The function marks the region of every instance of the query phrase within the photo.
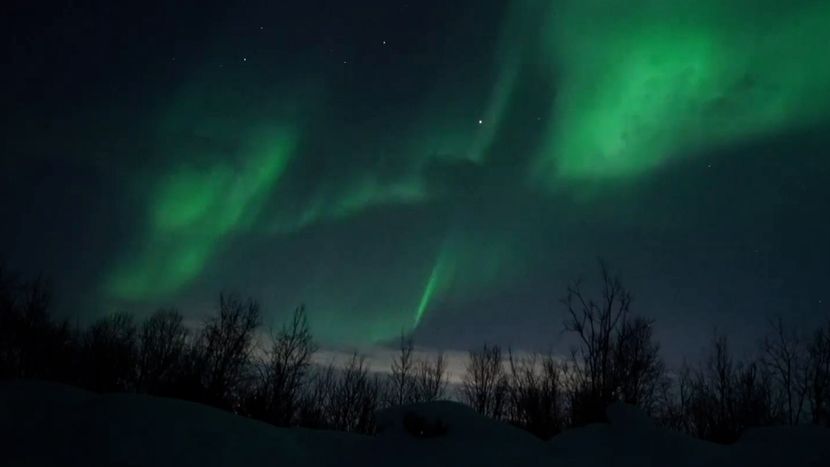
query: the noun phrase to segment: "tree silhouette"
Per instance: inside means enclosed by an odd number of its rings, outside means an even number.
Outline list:
[[[577,425],[605,420],[605,408],[613,401],[621,400],[648,410],[657,398],[660,381],[663,377],[664,366],[659,356],[659,347],[653,339],[651,321],[632,316],[630,310],[632,296],[617,276],[613,276],[605,264],[600,262],[601,283],[599,297],[591,298],[584,292],[581,282],[577,281],[568,287],[566,297],[562,300],[569,314],[564,324],[565,330],[577,335],[578,345],[572,350],[571,361],[574,368],[571,401],[571,422]]]
[[[249,398],[247,411],[257,418],[279,426],[288,426],[295,423],[300,404],[301,391],[305,383],[312,356],[317,348],[313,341],[304,307],[301,306],[294,311],[291,321],[272,337],[270,347],[260,365],[259,380]]]
[[[133,390],[135,384],[138,367],[137,329],[132,316],[124,313],[117,313],[97,320],[82,336],[80,354],[80,373],[85,386],[90,389],[99,392],[112,392]]]
[[[462,380],[461,395],[464,401],[479,413],[497,419],[503,417],[507,396],[508,382],[504,367],[501,348],[495,345],[489,346],[485,344],[480,350],[470,351],[468,364]]]
[[[807,386],[806,377],[807,373],[806,360],[806,349],[801,340],[795,333],[787,329],[782,318],[779,317],[769,322],[770,332],[762,339],[761,348],[763,353],[761,361],[763,368],[774,380],[781,410],[787,424],[794,425],[800,422],[806,398]]]
[[[142,324],[138,339],[138,378],[137,387],[139,391],[144,392],[163,395],[169,393],[178,373],[182,368],[186,354],[189,334],[183,323],[183,316],[176,309],[160,309],[154,313]]]
[[[715,335],[711,342],[708,354],[703,362],[696,367],[686,367],[680,376],[680,396],[678,412],[681,418],[679,425],[686,431],[700,438],[721,443],[730,443],[735,441],[743,430],[749,427],[773,424],[781,421],[775,408],[772,378],[757,361],[737,362],[731,352],[727,338],[722,335]]]
[[[446,375],[447,362],[443,353],[440,352],[435,355],[434,359],[423,358],[418,360],[416,364],[415,371],[414,400],[417,402],[428,402],[438,400],[444,397],[448,383]]]
[[[508,357],[509,366],[508,401],[508,417],[511,423],[529,431],[541,438],[546,439],[557,433],[564,427],[566,422],[564,402],[563,365],[551,355],[540,357],[535,354],[524,357],[515,356],[511,350]]]
[[[805,370],[805,391],[810,410],[810,418],[812,423],[830,426],[830,321],[815,331],[807,346],[807,352]]]
[[[380,401],[380,382],[376,375],[370,375],[368,366],[364,357],[354,353],[346,366],[340,372],[331,388],[332,392],[328,406],[329,410],[329,418],[331,426],[342,431],[368,433],[374,432],[375,427],[375,420],[374,415]]]
[[[415,376],[417,362],[415,360],[413,339],[405,337],[402,333],[400,340],[399,352],[396,357],[392,362],[391,369],[388,379],[388,384],[386,393],[387,403],[391,405],[402,405],[411,403],[416,401],[416,385],[417,381]]]
[[[52,295],[50,284],[41,277],[23,282],[0,263],[0,377],[37,378],[67,380],[72,377],[71,363],[74,356],[71,332],[66,322],[55,323],[49,313]]]
[[[437,400],[445,396],[447,361],[441,352],[431,358],[417,353],[412,339],[401,336],[399,351],[383,386],[362,356],[355,354],[343,365],[316,366],[312,361],[316,347],[303,306],[295,310],[291,320],[272,336],[268,346],[255,355],[255,333],[262,317],[257,301],[220,293],[217,315],[209,318],[201,330],[188,331],[181,314],[173,309],[160,309],[138,324],[131,315],[115,314],[100,318],[85,329],[70,330],[66,322],[55,322],[50,314],[51,288],[44,279],[22,280],[0,265],[0,378],[38,378],[69,382],[98,392],[133,391],[176,397],[208,404],[284,426],[294,425],[367,433],[375,431],[374,412],[382,402],[394,405]],[[771,320],[769,332],[759,344],[760,358],[737,361],[725,335],[714,335],[705,358],[696,365],[684,364],[668,378],[653,333],[654,322],[631,314],[632,295],[602,262],[599,294],[592,298],[577,281],[569,286],[563,302],[569,313],[564,325],[578,339],[567,362],[553,356],[504,354],[499,346],[487,346],[471,351],[458,396],[481,414],[508,421],[546,439],[566,426],[604,420],[605,407],[613,401],[625,401],[659,417],[662,423],[704,439],[724,443],[733,442],[747,427],[802,422],[830,425],[830,322],[804,338],[790,331],[782,319]],[[406,429],[418,437],[439,436],[447,427],[410,414],[405,421]]]
[[[246,372],[249,368],[253,346],[254,332],[259,325],[261,320],[259,303],[251,299],[244,301],[236,294],[220,294],[218,316],[209,319],[202,331],[193,351],[193,367],[200,380],[203,402],[219,407],[234,410],[238,408],[241,385],[245,382]]]

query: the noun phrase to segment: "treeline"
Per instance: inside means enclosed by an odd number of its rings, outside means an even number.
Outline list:
[[[567,358],[537,355],[516,357],[508,349],[506,357],[499,346],[486,346],[470,353],[470,360],[463,378],[462,399],[481,413],[510,422],[546,438],[566,428],[605,420],[605,410],[610,403],[621,401],[639,407],[663,425],[708,440],[721,443],[733,443],[745,429],[751,427],[808,423],[830,426],[830,321],[810,334],[802,335],[788,328],[782,318],[770,321],[769,329],[752,358],[739,360],[731,349],[726,335],[715,335],[709,343],[706,356],[696,365],[685,363],[679,368],[669,371],[660,355],[660,347],[653,335],[654,322],[631,313],[631,293],[602,264],[599,292],[591,297],[578,281],[570,286],[562,303],[566,313],[564,327],[577,341]]]
[[[576,341],[568,357],[520,354],[488,344],[472,352],[458,388],[448,389],[447,362],[442,353],[429,358],[418,355],[412,340],[402,335],[398,352],[387,374],[371,372],[364,357],[355,354],[344,364],[319,365],[312,360],[317,349],[303,307],[296,309],[288,323],[262,340],[260,333],[262,314],[258,302],[232,294],[220,295],[216,312],[196,330],[186,326],[179,311],[163,308],[140,322],[125,313],[107,316],[82,329],[50,317],[50,287],[41,279],[21,281],[0,267],[0,378],[35,378],[65,382],[99,392],[136,392],[199,402],[281,426],[298,426],[369,433],[375,430],[374,413],[379,408],[456,397],[484,415],[509,422],[546,439],[566,428],[604,420],[606,406],[617,400],[636,405],[665,425],[715,442],[732,443],[749,426],[809,423],[830,425],[830,323],[804,337],[792,331],[779,319],[770,323],[770,333],[762,340],[755,358],[740,362],[730,349],[726,336],[714,336],[705,359],[695,365],[686,364],[668,371],[653,333],[654,322],[631,313],[631,295],[618,279],[602,265],[599,292],[591,296],[578,281],[568,288],[562,304],[565,314],[564,328]],[[411,420],[405,424],[416,436],[429,436],[444,426],[428,426]]]
[[[42,280],[21,281],[0,267],[0,379],[19,378],[43,379],[64,382],[98,392],[131,392],[178,398],[206,404],[281,426],[296,426],[370,433],[374,430],[374,411],[383,406],[430,401],[446,397],[446,361],[441,354],[429,359],[417,358],[411,344],[388,376],[370,372],[366,359],[356,353],[344,364],[317,365],[311,360],[317,348],[313,340],[304,308],[296,308],[289,323],[263,340],[259,333],[262,322],[262,314],[258,302],[232,294],[220,294],[216,313],[195,330],[185,325],[182,314],[173,309],[160,309],[139,323],[129,314],[114,314],[100,319],[83,329],[74,328],[67,322],[57,322],[49,315],[50,287]]]

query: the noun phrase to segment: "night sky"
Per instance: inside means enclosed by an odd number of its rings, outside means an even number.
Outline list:
[[[120,310],[145,315],[159,306],[176,306],[195,322],[210,312],[221,289],[258,297],[266,311],[266,325],[279,325],[298,304],[305,303],[315,334],[325,346],[375,345],[412,331],[419,346],[460,350],[486,342],[541,351],[560,344],[564,311],[559,301],[569,280],[596,278],[598,256],[606,260],[634,293],[634,311],[656,319],[657,335],[669,355],[694,354],[718,327],[739,342],[753,343],[768,316],[780,315],[808,327],[830,316],[830,3],[824,0],[642,0],[368,1],[197,1],[167,2],[23,2],[3,8],[2,147],[0,166],[0,253],[8,265],[26,274],[44,272],[55,284],[57,315],[87,321]]]

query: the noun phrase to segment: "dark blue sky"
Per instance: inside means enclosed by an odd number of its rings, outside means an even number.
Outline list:
[[[0,252],[10,266],[25,273],[43,272],[55,281],[58,314],[89,319],[122,309],[144,314],[159,306],[176,305],[193,320],[203,316],[220,290],[237,290],[260,299],[275,324],[300,303],[306,303],[314,328],[326,344],[362,344],[385,341],[406,329],[426,346],[461,350],[488,340],[529,349],[561,348],[562,295],[569,280],[596,277],[596,258],[606,258],[635,295],[634,310],[656,319],[658,336],[672,356],[696,353],[716,326],[746,345],[755,341],[766,317],[778,314],[807,327],[830,314],[829,125],[830,99],[805,82],[802,67],[818,82],[830,68],[827,57],[785,59],[758,47],[757,59],[702,72],[700,88],[674,75],[673,67],[697,63],[686,37],[662,32],[670,60],[656,52],[634,85],[669,89],[666,107],[652,107],[649,97],[620,118],[616,99],[631,100],[601,79],[637,62],[637,50],[655,47],[624,27],[625,21],[646,29],[661,18],[636,2],[610,34],[616,13],[609,11],[591,36],[556,30],[560,14],[578,23],[584,13],[570,1],[543,8],[533,1],[455,2],[316,2],[154,2],[129,5],[112,2],[13,3],[4,15],[3,146],[0,164]],[[588,160],[588,180],[565,173],[571,156],[550,148],[572,148],[558,128],[582,128],[585,112],[598,122],[584,126],[589,141],[606,139],[601,119],[644,119],[622,139],[623,174],[601,170],[608,159]],[[740,50],[761,23],[772,37],[790,38],[773,20],[823,8],[818,2],[803,2],[757,18],[730,13],[729,22],[689,14],[690,29],[706,34],[722,50]],[[535,172],[551,159],[560,170],[540,188]],[[781,102],[774,119],[760,121],[765,101]],[[152,219],[185,213],[172,231]],[[772,72],[775,59],[794,71],[785,78]],[[612,39],[625,45],[626,53],[611,61]],[[592,67],[576,86],[567,80]],[[803,100],[810,113],[790,110]]]

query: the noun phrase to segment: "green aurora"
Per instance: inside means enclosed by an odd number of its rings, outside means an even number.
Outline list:
[[[641,8],[608,7],[609,2],[587,1],[569,3],[554,9],[547,39],[554,72],[559,75],[561,92],[554,106],[555,120],[551,123],[548,140],[534,169],[533,177],[597,178],[641,176],[674,157],[801,125],[808,125],[827,112],[829,102],[830,60],[818,58],[813,51],[829,41],[830,6],[825,2],[725,2],[641,2]]]
[[[139,255],[113,274],[106,287],[108,292],[120,298],[133,300],[145,297],[150,293],[167,294],[175,291],[198,275],[225,237],[240,229],[246,229],[256,220],[260,207],[271,189],[280,179],[293,152],[295,136],[283,129],[263,130],[248,141],[246,159],[240,165],[214,164],[205,168],[181,168],[164,176],[153,193],[148,209],[146,241]]]
[[[677,161],[763,135],[808,128],[830,114],[830,60],[824,50],[830,42],[830,3],[817,1],[681,1],[513,0],[506,8],[492,56],[491,78],[482,85],[480,112],[473,115],[463,101],[426,105],[403,120],[403,131],[360,145],[350,142],[346,129],[321,135],[306,116],[326,111],[323,101],[290,106],[296,99],[283,87],[272,87],[266,100],[279,109],[255,110],[257,99],[244,89],[216,98],[212,107],[198,104],[199,100],[217,92],[212,86],[194,85],[177,94],[159,119],[158,150],[174,159],[178,150],[197,154],[147,174],[140,195],[146,208],[136,250],[120,259],[105,278],[102,293],[116,302],[166,299],[177,294],[217,260],[228,243],[241,236],[256,235],[279,240],[358,217],[376,208],[440,206],[445,214],[434,230],[438,238],[419,246],[410,271],[394,277],[408,282],[395,290],[395,304],[383,300],[356,319],[329,299],[316,316],[322,338],[351,342],[384,341],[419,327],[441,301],[473,297],[491,286],[508,283],[534,265],[535,238],[517,237],[509,222],[525,224],[545,213],[516,213],[509,203],[526,198],[537,200],[590,192],[599,184],[635,184]],[[516,121],[539,121],[538,128],[525,130],[537,141],[519,155],[503,150],[515,137]],[[179,147],[167,136],[185,131],[210,141],[202,148]],[[496,230],[487,221],[467,222],[478,214],[488,218],[488,212],[508,213],[508,224]],[[335,87],[319,84],[314,92],[322,96],[336,93]],[[241,97],[246,101],[224,115],[222,106]],[[529,95],[543,112],[527,115]],[[537,83],[549,83],[552,93],[536,93]],[[353,161],[347,170],[340,168],[340,158]],[[434,96],[449,95],[438,83]],[[308,286],[318,290],[327,287],[322,281]],[[321,160],[318,152],[332,152]]]

